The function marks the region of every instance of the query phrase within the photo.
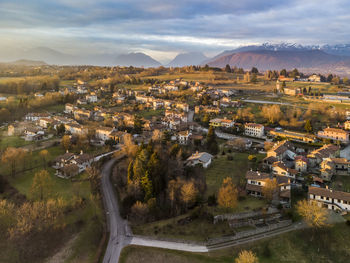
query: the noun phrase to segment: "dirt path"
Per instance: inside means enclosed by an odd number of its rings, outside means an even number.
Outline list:
[[[71,253],[71,249],[74,243],[78,237],[79,235],[79,233],[75,235],[62,247],[60,249],[57,253],[50,258],[45,261],[45,263],[64,263],[70,255]]]

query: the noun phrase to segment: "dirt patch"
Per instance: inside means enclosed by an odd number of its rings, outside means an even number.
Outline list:
[[[70,255],[72,250],[71,249],[73,245],[77,238],[78,238],[79,234],[76,234],[66,243],[65,244],[56,254],[44,262],[47,263],[62,263],[66,261],[66,260]]]

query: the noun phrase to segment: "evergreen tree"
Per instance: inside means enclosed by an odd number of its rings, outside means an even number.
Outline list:
[[[312,132],[313,128],[311,124],[310,120],[306,120],[305,126],[304,127],[305,131],[309,133]]]
[[[286,77],[287,75],[287,70],[286,69],[282,69],[280,72],[280,76],[282,76]]]
[[[127,175],[128,180],[128,184],[132,183],[133,179],[133,162],[132,160],[129,164],[128,169],[128,177]]]
[[[211,126],[208,131],[207,137],[206,138],[206,142],[207,150],[211,153],[215,155],[218,153],[218,145],[216,140],[215,129]]]
[[[225,68],[225,72],[230,73],[231,73],[231,68],[229,64],[227,64]]]
[[[258,74],[259,72],[257,68],[256,67],[252,67],[251,72],[253,74]]]
[[[139,115],[135,115],[134,120],[134,133],[137,134],[141,134],[144,126],[144,122],[140,116]]]
[[[153,197],[153,189],[152,182],[150,178],[149,173],[147,170],[145,174],[141,179],[141,186],[145,194],[144,200],[147,201],[151,198]]]

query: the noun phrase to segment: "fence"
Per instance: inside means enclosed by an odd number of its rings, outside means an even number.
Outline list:
[[[266,227],[258,227],[257,229],[239,232],[232,236],[223,237],[210,239],[208,240],[207,245],[214,245],[231,241],[237,240],[243,238],[260,234],[267,232],[268,232],[281,228],[286,227],[292,224],[292,220],[285,220],[278,223],[273,224],[265,226]]]
[[[247,212],[235,214],[228,214],[218,215],[214,217],[214,224],[215,224],[221,221],[230,220],[243,219],[255,217],[260,216],[269,215],[274,214],[279,212],[279,210],[275,208],[269,208],[266,212],[260,211],[262,210],[257,211]]]

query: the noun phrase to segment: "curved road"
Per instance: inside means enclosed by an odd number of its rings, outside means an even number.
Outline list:
[[[126,220],[122,219],[120,215],[118,202],[112,185],[110,181],[110,176],[113,166],[117,160],[113,159],[104,164],[101,173],[102,191],[107,220],[107,224],[110,235],[106,251],[104,256],[103,263],[118,263],[121,251],[126,245],[136,245],[150,247],[155,247],[176,250],[191,252],[206,252],[219,249],[235,246],[246,243],[277,235],[305,227],[299,223],[286,227],[240,239],[207,246],[187,243],[168,241],[160,240],[139,236],[133,236]]]
[[[120,254],[122,249],[130,243],[131,239],[132,238],[128,237],[129,229],[126,221],[120,216],[118,202],[114,190],[110,181],[110,176],[113,166],[117,159],[113,159],[103,165],[101,173],[101,178],[103,198],[107,219],[107,224],[110,235],[108,244],[103,261],[103,263],[118,263]]]

